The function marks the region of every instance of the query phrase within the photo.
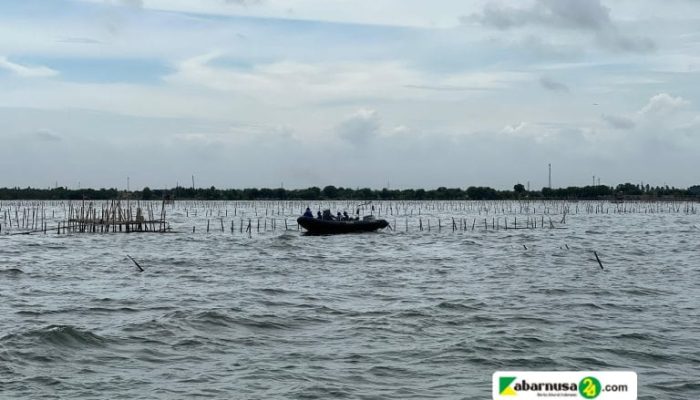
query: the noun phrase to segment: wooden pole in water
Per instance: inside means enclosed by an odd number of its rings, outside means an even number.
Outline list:
[[[144,272],[144,270],[131,256],[127,254],[127,257],[139,268],[140,272]]]
[[[605,270],[604,269],[603,265],[596,251],[594,251],[594,254],[597,261],[601,269],[601,270]]]

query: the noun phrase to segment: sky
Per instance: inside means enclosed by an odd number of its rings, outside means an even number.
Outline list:
[[[627,182],[684,187],[700,183],[700,4],[697,0],[57,0],[7,0],[0,3],[0,187],[113,187],[130,189],[172,187],[179,184],[221,188],[334,186],[384,188],[420,188],[488,186],[505,190],[520,182],[536,190],[548,185],[548,164],[552,164],[552,187],[599,183],[610,185]]]

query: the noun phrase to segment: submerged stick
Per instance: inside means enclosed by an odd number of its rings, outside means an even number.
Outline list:
[[[605,270],[604,269],[603,265],[596,251],[594,251],[594,254],[597,261],[601,269],[601,270]]]
[[[141,272],[144,272],[144,269],[139,265],[137,261],[133,259],[130,255],[127,254],[127,257],[138,267]]]

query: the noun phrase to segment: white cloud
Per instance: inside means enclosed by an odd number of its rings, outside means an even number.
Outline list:
[[[675,97],[667,93],[660,93],[651,97],[645,105],[631,115],[602,114],[601,119],[609,126],[614,129],[623,130],[633,130],[641,134],[654,136],[676,130],[680,127],[687,125],[687,116],[677,114],[689,106],[690,102],[680,97]]]
[[[645,117],[663,117],[685,107],[690,104],[688,101],[680,97],[674,97],[667,93],[660,93],[650,98],[647,104],[638,111],[638,115]]]
[[[241,94],[271,104],[288,106],[331,101],[345,101],[353,99],[385,99],[464,98],[465,92],[495,89],[505,89],[510,86],[530,79],[529,73],[506,71],[482,72],[459,72],[452,74],[432,75],[423,71],[412,69],[400,62],[393,61],[365,62],[307,63],[284,61],[256,65],[245,69],[216,66],[212,62],[224,56],[223,52],[212,52],[187,59],[178,64],[176,72],[166,77],[165,81],[175,85],[203,87],[211,90]]]
[[[524,122],[520,122],[519,124],[515,125],[506,125],[501,131],[501,133],[512,135],[523,131],[528,125],[528,124]]]
[[[52,77],[58,75],[58,71],[52,69],[44,66],[34,66],[24,65],[12,62],[3,56],[0,56],[0,68],[4,69],[11,72],[20,77],[27,78],[33,78]]]

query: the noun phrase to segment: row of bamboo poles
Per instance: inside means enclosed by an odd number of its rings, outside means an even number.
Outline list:
[[[420,217],[413,219],[406,218],[402,221],[395,218],[389,221],[389,231],[399,232],[420,231],[440,231],[445,230],[454,232],[458,231],[534,229],[561,229],[566,220],[564,215],[560,221],[555,221],[550,217],[546,218],[542,215],[538,217],[527,217],[523,218],[495,217],[479,219],[475,218],[449,218],[444,220],[440,218],[433,219]],[[231,219],[229,224],[223,217],[212,220],[207,218],[205,232],[208,233],[217,231],[224,232],[228,231],[232,234],[236,232],[252,235],[253,231],[258,233],[273,232],[280,230],[288,231],[302,229],[296,222],[290,222],[287,218],[279,219],[272,217],[267,217]],[[197,233],[197,226],[192,225],[192,233]]]
[[[285,230],[297,230],[296,217],[302,214],[307,206],[316,212],[324,209],[346,210],[352,215],[359,210],[360,216],[371,214],[389,221],[392,230],[399,231],[467,230],[484,229],[493,230],[510,229],[554,228],[565,223],[567,215],[590,214],[687,214],[698,214],[698,203],[691,201],[626,201],[622,203],[603,201],[563,201],[533,200],[497,201],[378,201],[360,204],[354,201],[181,201],[172,204],[156,201],[0,201],[0,234],[10,234],[54,231],[58,233],[167,232],[171,230],[166,218],[166,211],[180,230],[198,232],[204,231],[259,232],[274,231],[283,226]]]

